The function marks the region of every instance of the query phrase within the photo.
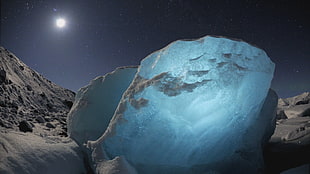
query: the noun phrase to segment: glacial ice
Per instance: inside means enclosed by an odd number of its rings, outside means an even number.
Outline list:
[[[89,83],[90,84],[80,89],[77,94],[73,106],[69,112],[67,121],[68,129],[69,136],[75,140],[80,145],[84,143],[89,140],[96,140],[103,134],[107,127],[121,98],[123,93],[127,88],[133,79],[135,74],[137,70],[137,67],[122,67],[124,68],[119,68],[114,71],[103,76],[98,77]]]
[[[277,95],[269,89],[274,70],[274,65],[264,51],[243,41],[229,39],[221,37],[207,36],[197,40],[182,40],[174,42],[162,49],[149,55],[142,61],[137,73],[131,84],[124,93],[106,131],[92,146],[102,148],[105,158],[113,159],[118,156],[122,156],[141,173],[206,173],[211,172],[228,173],[232,170],[236,173],[258,173],[263,165],[261,148],[273,133],[275,120],[275,109],[277,101]]]

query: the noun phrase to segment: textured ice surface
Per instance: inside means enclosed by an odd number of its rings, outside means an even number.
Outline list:
[[[274,65],[264,51],[245,42],[218,37],[207,36],[198,40],[184,41],[177,41],[150,55],[143,60],[133,81],[124,94],[107,129],[104,134],[98,141],[104,149],[105,155],[112,159],[117,156],[123,156],[141,173],[181,173],[228,172],[233,170],[237,173],[257,173],[262,166],[261,147],[272,134],[274,127],[274,111],[277,101],[277,96],[271,91],[265,103],[272,105],[262,109],[273,77]]]
[[[89,140],[96,140],[103,134],[107,127],[112,117],[122,95],[132,81],[137,70],[137,67],[125,67],[123,68],[119,68],[112,72],[104,76],[101,76],[95,79],[87,86],[79,90],[77,95],[73,106],[68,116],[68,131],[71,138],[72,138],[80,144],[82,144]]]

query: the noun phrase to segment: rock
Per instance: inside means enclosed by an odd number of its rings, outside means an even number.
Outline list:
[[[288,101],[289,105],[297,105],[308,104],[310,99],[310,92],[305,92],[301,94],[290,98],[285,99]]]
[[[6,83],[7,85],[8,82],[6,78],[6,71],[2,69],[0,69],[0,84]]]
[[[310,93],[308,92],[306,92],[299,95],[289,98],[283,99],[279,99],[277,113],[277,118],[280,119],[302,117],[306,116],[310,116],[310,106],[309,102],[310,98]]]
[[[63,102],[70,110],[72,108],[73,104],[73,102],[72,101],[64,100]]]
[[[23,116],[24,114],[24,112],[20,110],[18,113],[19,115]]]
[[[59,134],[60,136],[67,137],[68,136],[66,131],[61,131]]]
[[[5,101],[0,100],[0,107],[7,107]]]
[[[16,114],[17,114],[18,110],[17,108],[11,108],[10,111],[11,113]]]
[[[45,123],[45,119],[41,116],[37,116],[36,119],[37,122],[40,123]]]
[[[296,102],[296,105],[302,105],[309,104],[309,99],[305,100],[304,100]]]
[[[0,117],[0,126],[5,127],[7,127],[5,121],[3,121]]]
[[[47,97],[45,93],[43,92],[42,91],[39,95],[44,99],[48,98]]]
[[[23,72],[24,68],[21,64],[21,66],[19,66],[20,70],[22,70]]]
[[[244,42],[218,37],[207,36],[198,40],[188,41],[177,41],[145,58],[141,63],[133,81],[124,93],[105,133],[95,142],[89,142],[88,145],[94,149],[103,149],[103,151],[93,151],[93,159],[97,161],[104,160],[104,153],[111,159],[123,155],[133,167],[140,173],[206,173],[210,172],[229,173],[233,170],[236,173],[258,173],[263,168],[262,149],[273,132],[275,124],[275,110],[278,98],[275,93],[268,90],[273,76],[274,65],[264,51]],[[88,113],[96,112],[89,107]],[[102,107],[109,107],[107,104]]]
[[[30,85],[26,85],[26,89],[29,91],[32,91],[32,87]]]
[[[20,124],[18,126],[20,131],[25,132],[32,132],[33,130],[32,126],[31,125],[31,124],[24,120],[18,123]]]
[[[62,124],[66,125],[66,120],[67,122],[66,118],[58,118],[59,123]]]
[[[99,138],[104,132],[108,126],[109,123],[120,100],[123,93],[128,87],[132,80],[137,70],[137,67],[126,67],[122,68],[119,68],[112,72],[104,76],[98,77],[92,81],[91,81],[89,85],[80,89],[77,94],[76,99],[73,106],[68,115],[68,130],[70,137],[74,139],[78,144],[83,144],[90,140],[95,140]]]
[[[310,92],[305,92],[301,94],[293,97],[282,99],[283,98],[279,99],[278,105],[278,108],[287,108],[293,106],[299,105],[308,104],[310,99]]]
[[[46,122],[48,122],[52,121],[51,117],[49,116],[45,116],[44,118]]]
[[[284,111],[285,110],[277,110],[277,119],[287,119],[288,118]]]
[[[284,171],[288,169],[303,165],[309,165],[310,161],[310,117],[297,117],[295,118],[279,120],[274,133],[271,138],[269,143],[265,149],[264,155],[266,166],[266,173],[279,173]]]
[[[52,113],[57,112],[57,110],[58,109],[54,108],[53,104],[49,103],[47,103],[46,106],[48,111]]]
[[[5,119],[7,119],[9,117],[8,114],[4,112],[5,113],[1,113],[1,117]]]
[[[310,117],[296,117],[298,118],[285,119],[278,123],[277,127],[276,127],[275,131],[270,140],[270,142],[277,143],[275,142],[290,141],[295,140],[303,137],[308,134],[310,135]]]
[[[49,122],[47,122],[46,125],[46,127],[51,128],[55,128],[55,125]]]
[[[13,101],[10,103],[10,107],[13,109],[18,110],[19,107],[18,106],[17,102]],[[15,113],[15,112],[14,111],[14,113]]]
[[[305,104],[301,105],[296,105],[284,110],[284,112],[288,119],[289,118],[293,118],[306,116],[310,116],[310,104]]]

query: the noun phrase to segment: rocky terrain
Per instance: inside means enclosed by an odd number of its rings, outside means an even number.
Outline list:
[[[66,125],[67,114],[72,106],[75,97],[75,93],[67,89],[61,87],[48,80],[38,73],[30,68],[22,62],[12,53],[0,46],[0,174],[26,173],[28,174],[39,173],[49,173],[47,174],[60,173],[64,174],[73,173],[86,173],[83,159],[83,155],[78,146],[73,140],[67,137],[67,123]]]
[[[277,123],[275,131],[268,144],[265,150],[265,161],[267,165],[267,168],[270,173],[278,173],[282,171],[302,165],[308,165],[308,172],[310,169],[310,106],[310,92],[306,92],[294,97],[283,99],[281,97],[278,101],[277,114]]]
[[[57,135],[66,136],[66,116],[70,109],[74,100],[75,93],[71,91],[58,86],[27,66],[22,62],[13,54],[0,46],[0,127],[6,128],[10,128],[15,130],[19,130],[23,132],[33,132],[36,134]]]

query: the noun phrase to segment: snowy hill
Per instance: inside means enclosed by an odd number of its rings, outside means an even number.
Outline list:
[[[6,49],[0,46],[0,127],[10,128],[23,131],[23,132],[32,131],[49,135],[66,135],[66,116],[72,105],[75,94],[71,91],[58,86],[27,66],[27,65],[22,62],[13,54]]]

